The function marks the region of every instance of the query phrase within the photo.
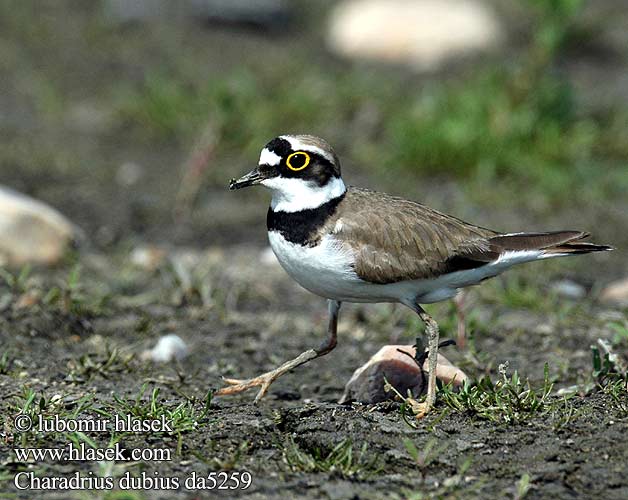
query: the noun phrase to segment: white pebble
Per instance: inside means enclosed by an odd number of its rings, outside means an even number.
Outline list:
[[[551,285],[551,289],[559,295],[566,298],[575,299],[580,299],[586,296],[586,289],[581,285],[573,281],[569,280],[561,280],[556,282]]]
[[[347,0],[337,4],[331,15],[328,34],[328,44],[333,51],[347,57],[406,64],[421,70],[434,70],[459,57],[474,53],[485,53],[498,50],[505,37],[502,23],[486,3],[469,0]]]
[[[158,363],[166,363],[176,359],[176,360],[180,360],[186,357],[189,353],[189,349],[183,340],[178,336],[174,334],[169,334],[160,338],[154,348],[148,351],[143,357]]]

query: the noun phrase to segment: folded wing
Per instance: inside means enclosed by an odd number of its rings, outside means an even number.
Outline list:
[[[611,247],[582,242],[589,234],[580,231],[504,234],[470,224],[417,203],[384,194],[354,188],[350,188],[343,202],[342,216],[332,225],[334,237],[350,248],[355,256],[355,270],[360,278],[371,283],[384,284],[408,280],[431,279],[453,272],[477,268],[494,262],[507,253],[537,251],[540,256],[544,254],[567,255],[607,250]]]

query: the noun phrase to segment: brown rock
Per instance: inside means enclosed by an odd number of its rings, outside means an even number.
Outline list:
[[[364,365],[356,370],[347,384],[340,403],[350,400],[354,400],[366,403],[375,403],[395,398],[395,394],[384,390],[385,379],[401,394],[405,396],[409,389],[413,396],[418,397],[427,390],[427,358],[423,366],[425,378],[423,378],[417,365],[411,357],[398,351],[402,350],[414,357],[416,347],[404,345],[389,345],[382,348]],[[449,362],[443,355],[438,353],[437,378],[445,383],[452,383],[456,386],[460,386],[468,378],[464,372]]]
[[[154,271],[163,264],[167,256],[166,249],[152,245],[135,247],[130,255],[130,261],[136,266],[148,271]]]
[[[628,305],[628,278],[624,278],[613,282],[606,286],[602,291],[600,295],[600,300],[604,302],[622,305]]]
[[[78,235],[78,230],[74,225],[56,210],[44,203],[7,188],[0,186],[0,265],[5,264],[20,266],[28,263],[52,265],[58,262],[62,257],[70,244]]]
[[[346,0],[339,3],[332,12],[329,25],[328,44],[333,51],[347,57],[385,62],[405,64],[421,71],[431,71],[439,69],[448,62],[472,54],[479,54],[499,50],[500,44],[505,37],[503,28],[498,18],[486,3],[475,0]]]

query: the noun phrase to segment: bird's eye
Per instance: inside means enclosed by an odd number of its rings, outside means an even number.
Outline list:
[[[289,155],[286,160],[286,164],[288,168],[294,171],[298,171],[302,170],[307,167],[310,161],[310,156],[307,152],[298,151],[300,152],[295,152]]]

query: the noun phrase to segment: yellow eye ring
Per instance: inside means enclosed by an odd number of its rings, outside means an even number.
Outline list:
[[[290,154],[286,159],[286,163],[287,167],[293,171],[299,171],[305,169],[309,164],[310,160],[310,156],[307,152],[299,151]],[[291,160],[297,155],[304,155],[305,157],[304,163],[300,166],[296,167],[291,164]]]

